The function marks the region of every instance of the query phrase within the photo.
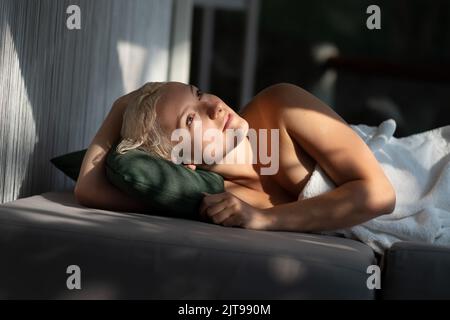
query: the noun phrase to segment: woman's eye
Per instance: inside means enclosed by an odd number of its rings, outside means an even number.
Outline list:
[[[203,92],[202,91],[198,89],[197,91],[197,95],[200,99],[203,94]]]
[[[194,115],[189,115],[186,120],[186,123],[188,127],[191,127],[191,125],[194,119]]]

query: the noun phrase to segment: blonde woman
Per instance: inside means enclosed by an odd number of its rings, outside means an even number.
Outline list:
[[[276,84],[261,91],[238,114],[216,95],[202,92],[194,86],[177,82],[162,83],[148,83],[141,88],[118,99],[91,143],[85,156],[75,190],[76,199],[85,206],[118,211],[145,211],[144,205],[113,187],[107,180],[105,173],[105,158],[112,145],[119,142],[118,151],[123,153],[135,148],[156,154],[168,160],[175,144],[170,138],[173,131],[182,128],[191,133],[194,121],[201,123],[203,130],[216,129],[225,141],[230,130],[244,130],[279,129],[278,153],[279,167],[275,174],[267,175],[260,174],[263,163],[187,163],[183,164],[194,171],[198,167],[216,172],[224,177],[225,193],[205,195],[198,213],[217,224],[264,230],[283,230],[309,232],[332,230],[350,227],[392,212],[396,203],[396,192],[369,148],[344,120],[329,107],[300,87],[285,83]],[[329,192],[304,200],[297,199],[311,175],[317,163],[334,182],[337,187]],[[244,150],[254,155],[248,137],[239,142],[240,151]],[[224,154],[238,152],[238,147],[232,150],[223,150]]]

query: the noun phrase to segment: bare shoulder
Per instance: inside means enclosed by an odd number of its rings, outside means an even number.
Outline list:
[[[387,180],[383,172],[372,152],[363,141],[351,128],[346,121],[339,116],[335,111],[309,92],[298,86],[287,83],[279,83],[263,90],[252,100],[249,114],[257,112],[262,116],[280,128],[284,127],[293,140],[317,162],[337,185],[353,180],[363,179],[380,180]]]
[[[243,113],[244,115],[250,113],[258,113],[271,116],[273,118],[287,120],[293,113],[297,114],[308,110],[306,109],[319,111],[323,114],[343,122],[346,122],[330,108],[323,103],[317,98],[299,86],[289,83],[278,83],[261,90],[245,107]],[[299,119],[295,119],[297,122]]]
[[[296,85],[288,83],[278,83],[267,87],[254,96],[254,97],[243,109],[241,115],[245,118],[258,118],[258,122],[263,122],[270,126],[276,125],[283,126],[291,123],[284,120],[291,116],[292,111],[297,114],[301,105],[311,105],[306,100],[304,104],[299,104],[299,100],[304,100],[308,95],[307,91]]]

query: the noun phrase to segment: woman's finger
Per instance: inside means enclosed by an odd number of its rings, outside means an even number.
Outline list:
[[[234,214],[234,209],[229,207],[226,208],[218,213],[214,214],[216,215],[211,216],[211,218],[215,224],[220,224],[232,215]]]
[[[206,208],[206,214],[211,217],[219,212],[224,210],[227,206],[226,200],[224,198],[221,202],[214,204]]]
[[[207,206],[217,203],[228,197],[228,193],[226,192],[215,194],[209,194],[205,192],[203,192],[201,193],[205,195],[204,196],[203,200]]]
[[[208,216],[206,212],[206,210],[210,207],[214,205],[215,204],[207,204],[207,201],[206,203],[205,198],[203,198],[201,203],[199,207],[199,212],[202,217],[206,219]]]
[[[203,192],[201,193],[205,196],[202,199],[199,209],[200,214],[204,217],[206,217],[206,209],[211,206],[221,201],[222,200],[220,200],[216,202],[216,197],[212,198],[213,195],[205,192]]]

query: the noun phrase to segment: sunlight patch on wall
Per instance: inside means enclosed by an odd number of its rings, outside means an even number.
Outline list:
[[[119,61],[122,73],[122,79],[124,86],[125,91],[129,92],[134,90],[141,85],[141,81],[143,77],[144,73],[144,69],[147,64],[148,56],[148,51],[143,47],[139,45],[131,43],[127,41],[118,41],[117,46]]]
[[[9,24],[3,21],[3,25],[0,30],[0,69],[3,75],[9,75],[0,77],[0,107],[0,128],[0,199],[4,202],[12,201],[18,196],[27,172],[28,163],[33,152],[35,145],[38,141],[36,126],[25,84],[20,68],[19,57],[12,36]]]

